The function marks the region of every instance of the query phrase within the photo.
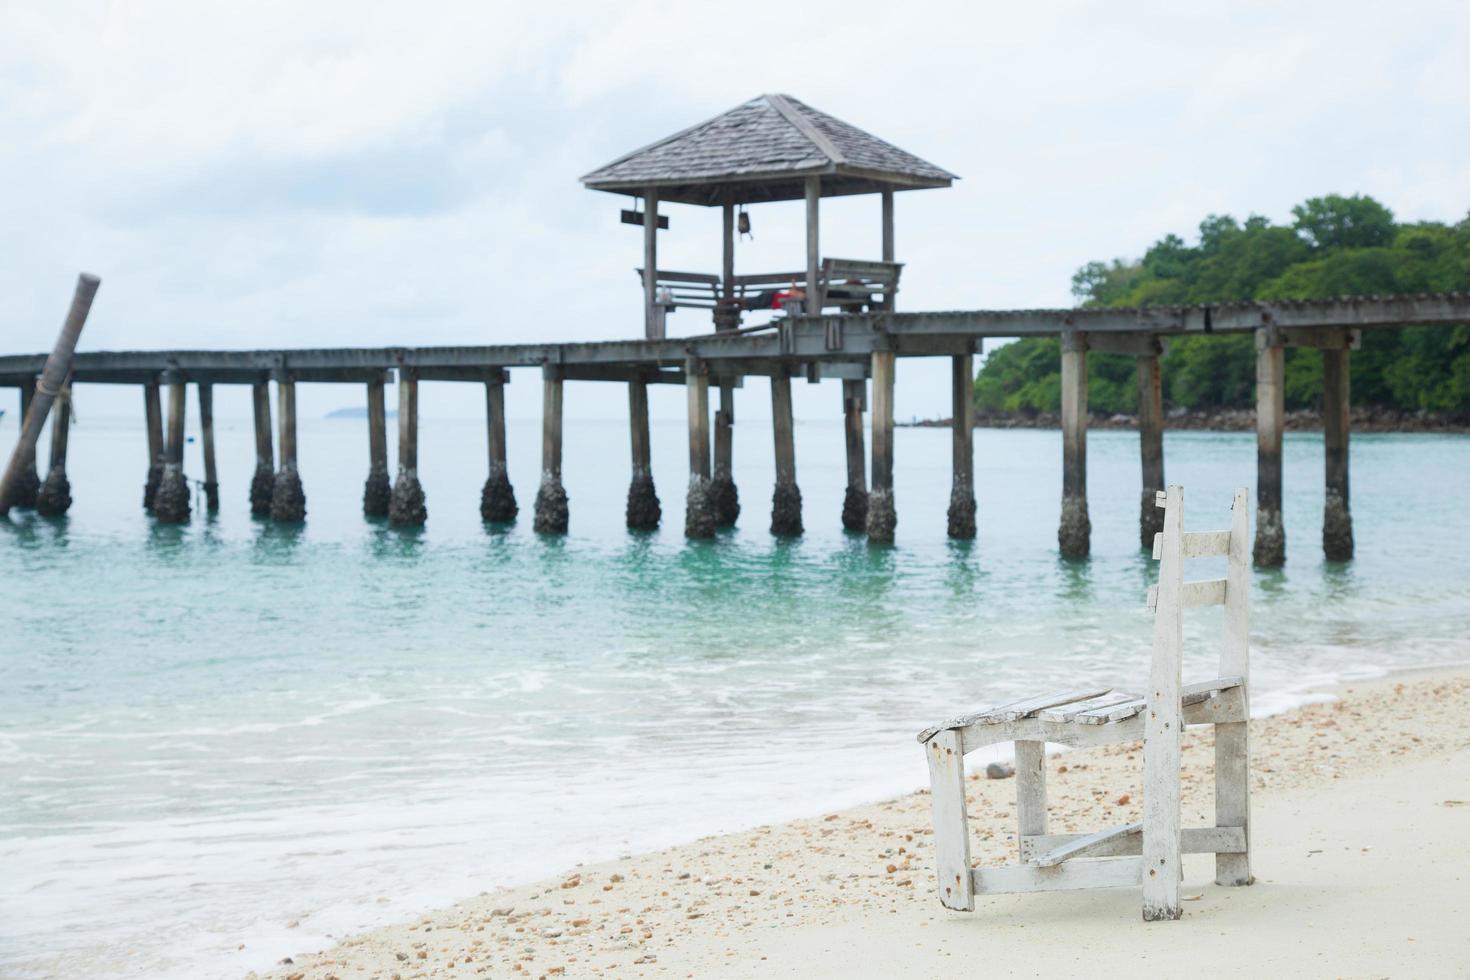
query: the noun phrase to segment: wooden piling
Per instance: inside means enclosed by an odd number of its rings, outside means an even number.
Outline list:
[[[398,376],[398,471],[393,485],[388,516],[390,524],[403,527],[419,527],[425,523],[427,515],[425,495],[417,475],[418,387],[417,374],[409,369],[401,369]]]
[[[727,379],[720,382],[720,408],[715,412],[714,433],[714,459],[710,490],[717,527],[730,527],[736,523],[740,510],[738,491],[733,474],[734,382]]]
[[[976,502],[974,494],[974,458],[973,437],[975,425],[973,353],[952,356],[952,489],[948,515],[948,534],[951,539],[970,540],[976,537]]]
[[[894,391],[896,356],[893,350],[876,350],[871,354],[872,394],[871,424],[872,470],[867,519],[867,532],[871,543],[892,544],[897,521],[893,489]]]
[[[1090,525],[1086,496],[1086,443],[1088,411],[1087,364],[1087,344],[1085,335],[1075,330],[1062,334],[1061,375],[1061,416],[1063,447],[1063,495],[1058,537],[1061,554],[1068,558],[1087,557],[1090,552]]]
[[[1284,414],[1284,348],[1276,331],[1270,327],[1256,330],[1256,398],[1258,453],[1257,498],[1257,522],[1253,550],[1254,564],[1258,567],[1280,567],[1285,561],[1285,533],[1282,512],[1282,453]]]
[[[392,497],[392,487],[387,468],[387,448],[385,382],[381,378],[367,382],[366,386],[370,460],[370,468],[364,484],[363,501],[363,513],[367,518],[380,518],[388,516]]]
[[[533,527],[538,533],[563,534],[567,531],[569,520],[568,498],[561,480],[562,447],[563,373],[560,366],[547,364],[543,368],[543,427],[541,480],[535,501]],[[649,216],[648,221],[656,227],[655,220]]]
[[[707,539],[715,536],[716,525],[710,490],[711,478],[708,386],[709,382],[706,366],[695,358],[686,360],[685,375],[689,434],[690,472],[689,484],[686,496],[686,515],[685,534],[688,539]]]
[[[251,514],[256,517],[269,517],[275,477],[269,382],[259,381],[252,384],[252,401],[254,432],[257,458],[249,493]]]
[[[790,375],[783,371],[771,377],[771,386],[776,479],[772,505],[771,533],[778,536],[797,536],[803,532],[800,491],[797,483],[792,396]]]
[[[271,516],[276,522],[293,523],[303,521],[306,514],[306,500],[297,462],[297,423],[294,379],[288,374],[277,378],[277,400],[279,416],[280,467],[276,474],[272,492]]]
[[[203,490],[205,494],[207,511],[213,513],[219,511],[219,487],[217,473],[215,435],[212,404],[212,385],[205,383],[196,384],[196,393],[200,414],[201,438],[204,472]]]
[[[842,383],[847,476],[847,482],[841,518],[844,529],[851,532],[865,533],[868,509],[868,497],[863,422],[866,382],[862,380],[844,380]]]
[[[144,386],[146,430],[150,463],[146,479],[143,505],[146,511],[150,512],[154,511],[156,495],[164,467],[164,444],[160,388],[158,382],[150,380]]]
[[[38,514],[47,517],[62,517],[68,510],[72,502],[69,481],[66,471],[66,459],[69,437],[71,394],[70,384],[66,383],[58,393],[53,406],[51,450],[47,475],[37,495],[35,506]]]
[[[485,382],[487,415],[488,475],[481,497],[481,514],[484,521],[494,523],[506,523],[514,520],[519,510],[513,488],[508,478],[504,389],[506,372],[501,372],[502,378]]]
[[[186,403],[186,384],[178,372],[170,371],[165,374],[165,381],[168,387],[168,409],[164,466],[154,501],[154,516],[161,523],[174,524],[187,522],[190,515],[190,493],[183,469]]]
[[[4,516],[11,506],[32,506],[39,488],[35,467],[36,445],[54,399],[71,374],[74,351],[100,282],[97,277],[84,273],[79,275],[70,306],[52,351],[45,361],[40,378],[34,382],[34,390],[22,390],[22,414],[16,446],[0,478],[0,516]]]
[[[630,428],[631,476],[625,511],[625,523],[630,530],[651,530],[657,528],[661,520],[661,506],[657,496],[651,469],[651,447],[649,423],[647,382],[635,379],[628,386]]]
[[[1157,355],[1136,357],[1137,413],[1140,442],[1142,485],[1140,504],[1140,547],[1151,552],[1155,535],[1163,530],[1163,509],[1157,506],[1156,494],[1164,489],[1163,427],[1164,423],[1160,359]]]
[[[1324,555],[1330,561],[1347,561],[1354,555],[1354,537],[1349,502],[1350,361],[1350,350],[1347,331],[1342,331],[1341,346],[1322,349],[1324,403],[1323,408],[1325,455],[1325,498],[1323,532]]]

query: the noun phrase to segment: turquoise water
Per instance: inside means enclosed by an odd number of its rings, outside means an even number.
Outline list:
[[[948,431],[910,428],[897,433],[898,545],[880,550],[841,532],[842,430],[836,421],[798,424],[799,473],[808,532],[795,542],[766,534],[773,471],[768,423],[742,422],[735,464],[744,507],[739,528],[711,544],[682,539],[685,442],[680,422],[654,423],[655,474],[665,507],[665,530],[636,536],[621,528],[628,469],[624,421],[568,421],[565,474],[573,518],[567,538],[542,540],[529,531],[540,431],[531,419],[510,424],[511,473],[524,513],[508,531],[482,527],[476,507],[484,469],[483,426],[476,420],[426,419],[419,453],[431,518],[422,533],[399,533],[359,517],[367,438],[360,420],[309,420],[299,433],[309,523],[294,530],[251,521],[244,501],[254,457],[246,420],[220,421],[221,514],[180,528],[157,527],[140,512],[144,435],[136,420],[87,419],[73,431],[70,470],[77,504],[63,523],[17,512],[0,530],[0,867],[0,974],[229,977],[373,924],[573,864],[910,790],[925,780],[914,731],[968,706],[1083,679],[1136,684],[1145,670],[1149,626],[1140,604],[1151,570],[1137,549],[1138,445],[1133,433],[1095,432],[1089,437],[1093,559],[1069,564],[1055,556],[1061,446],[1057,432],[980,430],[976,438],[980,539],[971,545],[947,542]],[[1466,660],[1470,580],[1463,567],[1470,438],[1442,436],[1358,436],[1353,441],[1353,500],[1359,559],[1339,567],[1320,559],[1321,438],[1294,434],[1286,439],[1288,568],[1255,576],[1252,632],[1257,710],[1290,705],[1314,684],[1398,667]],[[1231,487],[1254,482],[1253,436],[1178,432],[1166,438],[1169,479],[1187,486],[1187,527],[1225,527]],[[1210,676],[1218,609],[1190,616],[1187,675]]]

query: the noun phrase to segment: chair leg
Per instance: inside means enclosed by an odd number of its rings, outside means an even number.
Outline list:
[[[964,781],[963,750],[958,732],[952,730],[938,733],[925,745],[931,782],[931,798],[935,831],[936,869],[941,903],[948,908],[960,911],[972,911],[974,907]]]
[[[1217,853],[1216,858],[1216,884],[1223,886],[1240,886],[1253,884],[1250,866],[1249,751],[1247,722],[1218,723],[1215,727],[1215,793],[1216,827],[1243,827],[1246,847],[1245,853]]]
[[[1015,765],[1017,784],[1018,846],[1023,861],[1025,852],[1021,839],[1027,836],[1040,835],[1047,833],[1047,805],[1045,751],[1045,742],[1024,740],[1015,742]]]

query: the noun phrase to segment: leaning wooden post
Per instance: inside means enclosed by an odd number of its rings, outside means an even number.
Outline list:
[[[35,382],[34,401],[22,394],[23,409],[17,444],[0,479],[0,516],[4,516],[11,505],[18,505],[17,492],[24,477],[34,478],[36,445],[53,401],[70,375],[73,354],[100,282],[96,276],[84,273],[79,276],[68,312],[51,353],[46,360],[41,377]],[[25,485],[34,488],[36,482],[26,478]]]
[[[1284,349],[1277,331],[1272,328],[1259,328],[1256,332],[1256,399],[1258,448],[1257,505],[1257,521],[1253,552],[1254,564],[1259,567],[1280,567],[1285,561],[1285,534],[1282,510],[1282,449],[1284,414]]]
[[[711,493],[716,523],[718,527],[730,527],[736,523],[740,510],[738,491],[733,476],[734,381],[725,378],[719,383],[720,407],[715,413],[714,432],[714,457]]]
[[[1163,412],[1159,343],[1156,338],[1152,341],[1155,354],[1136,357],[1136,377],[1138,402],[1137,413],[1140,442],[1142,481],[1140,512],[1140,540],[1142,549],[1151,550],[1155,535],[1163,530],[1163,511],[1156,505],[1156,495],[1164,489]]]
[[[630,419],[631,477],[625,509],[626,526],[633,530],[651,530],[657,528],[661,520],[661,506],[657,495],[651,470],[651,448],[648,409],[647,381],[637,380],[629,383],[628,390]]]
[[[367,383],[367,417],[369,433],[370,468],[364,484],[363,501],[363,514],[371,518],[388,517],[392,495],[392,487],[387,468],[387,451],[385,381],[380,377]]]
[[[952,489],[948,515],[948,536],[962,541],[976,537],[976,502],[974,494],[974,456],[973,435],[975,427],[973,353],[952,356]]]
[[[1063,447],[1063,495],[1058,537],[1060,551],[1065,558],[1087,557],[1090,552],[1090,525],[1086,496],[1086,442],[1088,411],[1086,336],[1078,331],[1070,331],[1061,336],[1061,416]]]
[[[709,381],[706,366],[695,358],[686,359],[685,374],[689,434],[690,476],[686,499],[686,538],[706,539],[715,537],[716,525],[710,490],[710,453],[708,389]]]
[[[257,460],[249,492],[251,514],[256,517],[269,517],[275,477],[269,381],[259,381],[252,384],[253,421]]]
[[[784,369],[778,369],[778,373],[772,376],[771,384],[776,480],[772,503],[771,533],[780,536],[796,536],[803,532],[800,491],[797,483],[791,379]]]
[[[1143,919],[1149,921],[1180,919],[1181,835],[1181,795],[1180,772],[1182,716],[1181,701],[1183,549],[1183,491],[1178,485],[1167,488],[1153,636],[1153,653],[1144,716],[1144,776],[1142,850]]]
[[[398,376],[398,472],[392,488],[388,521],[395,526],[419,527],[425,523],[427,515],[425,495],[417,475],[418,389],[418,374],[410,369],[400,369]]]
[[[216,461],[215,435],[212,406],[212,385],[205,383],[196,384],[196,393],[200,412],[201,442],[204,470],[203,490],[205,494],[207,510],[212,513],[219,511],[219,488]]]
[[[66,513],[72,502],[69,482],[66,471],[66,457],[68,448],[71,394],[70,382],[66,382],[58,393],[54,405],[50,461],[46,478],[37,496],[35,507],[39,515],[47,517],[59,517]]]
[[[1340,346],[1322,349],[1324,402],[1323,407],[1325,454],[1325,500],[1323,530],[1323,545],[1325,557],[1333,561],[1347,561],[1354,555],[1354,540],[1349,501],[1350,362],[1349,333],[1340,330]]]
[[[536,532],[550,534],[563,534],[567,531],[569,519],[568,497],[562,484],[562,447],[563,371],[559,365],[546,364],[543,368],[543,430],[541,482],[535,499],[533,527]]]
[[[1249,598],[1250,576],[1248,547],[1249,521],[1249,502],[1246,490],[1240,488],[1234,493],[1225,593],[1225,643],[1219,663],[1221,677],[1240,677],[1241,683],[1235,692],[1239,705],[1237,720],[1214,725],[1215,761],[1215,804],[1216,826],[1240,828],[1244,834],[1245,849],[1241,853],[1216,853],[1216,884],[1224,886],[1242,886],[1253,884],[1250,859],[1249,662]]]
[[[893,350],[875,350],[872,354],[872,409],[871,413],[872,473],[866,528],[870,542],[885,544],[893,542],[897,520],[893,489],[894,392],[896,356]]]
[[[165,456],[160,388],[158,382],[150,379],[144,386],[146,431],[150,463],[146,479],[143,505],[146,511],[153,512],[156,495],[162,474]]]
[[[487,479],[482,489],[481,514],[484,521],[494,523],[506,523],[514,520],[519,510],[513,488],[508,477],[507,459],[504,386],[508,379],[507,371],[497,370],[498,378],[486,382],[487,432],[489,470]]]
[[[277,375],[277,396],[279,419],[280,468],[276,474],[272,492],[270,517],[277,522],[294,523],[302,521],[306,514],[306,501],[297,463],[297,421],[294,377],[284,372]]]
[[[168,387],[168,412],[166,434],[164,467],[154,502],[154,514],[159,523],[184,523],[189,519],[191,507],[189,489],[183,470],[183,453],[186,406],[186,382],[176,369],[164,373],[164,380]]]
[[[866,530],[868,500],[863,421],[863,414],[866,395],[866,382],[862,380],[843,380],[842,385],[846,455],[847,483],[841,518],[844,530],[861,533]]]
[[[36,461],[37,457],[35,446],[31,445],[28,450],[23,450],[24,455],[18,475],[9,492],[9,506],[26,509],[35,508],[40,486],[40,480]],[[28,384],[20,387],[20,422],[22,431],[34,400],[36,379],[29,379]]]

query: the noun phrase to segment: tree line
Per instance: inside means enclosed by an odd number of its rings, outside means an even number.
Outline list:
[[[1113,307],[1281,299],[1324,299],[1338,296],[1470,291],[1470,216],[1454,225],[1437,222],[1398,223],[1389,209],[1371,197],[1330,195],[1311,199],[1292,209],[1293,222],[1282,226],[1256,214],[1241,222],[1228,215],[1211,215],[1200,222],[1198,243],[1191,245],[1171,233],[1153,244],[1139,261],[1088,262],[1072,278],[1072,292],[1082,307]],[[1470,326],[1363,331],[1362,347],[1351,356],[1351,396],[1353,404],[1452,413],[1470,411]],[[1246,408],[1254,406],[1254,339],[1249,333],[1172,338],[1161,364],[1165,400],[1173,406],[1193,410]],[[1060,411],[1060,346],[1057,338],[1026,338],[996,349],[987,356],[973,386],[979,412],[1001,415]],[[1089,405],[1096,414],[1135,413],[1137,404],[1133,357],[1095,353],[1088,358]],[[1287,349],[1285,399],[1291,409],[1321,405],[1321,353],[1311,349]]]

